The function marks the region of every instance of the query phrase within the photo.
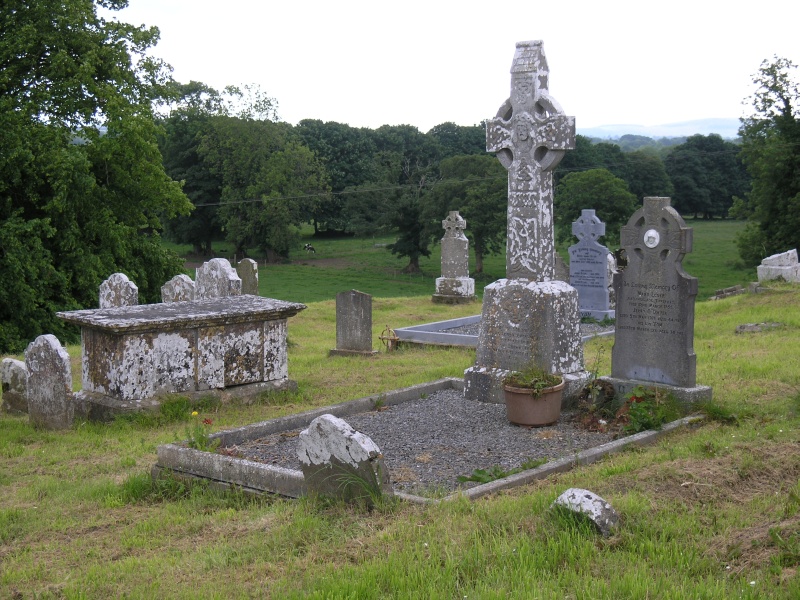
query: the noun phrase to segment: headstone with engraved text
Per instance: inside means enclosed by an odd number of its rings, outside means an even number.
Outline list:
[[[578,238],[579,242],[569,248],[570,262],[570,285],[578,291],[581,317],[591,317],[600,321],[614,318],[614,311],[610,308],[608,284],[609,280],[608,248],[596,241],[605,234],[605,224],[597,217],[593,209],[583,209],[580,217],[572,225],[572,233]]]
[[[664,388],[685,402],[711,399],[711,387],[696,385],[696,356],[693,349],[694,321],[694,306],[698,288],[696,279],[685,272],[682,265],[683,256],[692,251],[692,231],[665,197],[646,197],[642,208],[636,211],[621,230],[621,246],[626,250],[628,265],[613,277],[617,305],[615,341],[612,351],[612,375],[608,379],[621,395],[639,385]]]
[[[372,295],[353,290],[338,293],[336,297],[336,348],[329,351],[329,355],[353,355],[370,356],[377,353],[372,348]]]

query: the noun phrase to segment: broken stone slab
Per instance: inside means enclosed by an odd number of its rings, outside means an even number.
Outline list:
[[[589,519],[589,520],[604,537],[608,537],[613,529],[618,525],[619,517],[617,513],[607,501],[589,490],[577,488],[570,488],[560,495],[552,504],[550,508],[559,507],[565,509]]]
[[[393,494],[389,473],[380,450],[371,438],[355,430],[345,421],[330,414],[324,414],[314,419],[298,436],[298,456],[309,493],[349,500],[364,500],[371,505],[381,496]]]
[[[763,259],[761,264],[757,268],[758,282],[782,279],[787,282],[800,283],[800,266],[796,248],[786,252],[768,257]]]
[[[749,323],[737,326],[735,330],[735,334],[750,333],[756,333],[765,331],[771,329],[779,328],[784,325],[781,323],[773,322],[765,323]]]
[[[2,401],[1,410],[12,414],[28,414],[27,391],[28,373],[27,368],[24,362],[13,358],[4,358],[0,363],[0,381],[2,384]]]
[[[195,300],[235,296],[242,295],[242,281],[236,271],[231,265],[229,261],[223,258],[214,258],[196,269],[195,286]]]
[[[138,288],[124,273],[114,273],[100,285],[99,292],[99,308],[107,308],[138,305]]]
[[[55,336],[48,334],[37,337],[25,350],[25,364],[28,372],[27,395],[29,420],[32,425],[49,429],[67,429],[72,426],[74,415],[74,408],[72,389],[72,376],[69,355]]]

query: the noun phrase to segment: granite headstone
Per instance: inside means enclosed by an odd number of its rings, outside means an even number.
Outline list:
[[[460,215],[458,211],[451,211],[441,223],[446,232],[441,240],[441,264],[442,276],[436,279],[436,291],[432,298],[435,303],[454,304],[471,302],[475,299],[474,286],[474,279],[469,277],[469,242],[464,233],[466,222]]]
[[[609,280],[608,248],[598,242],[599,238],[605,235],[605,224],[596,215],[593,209],[583,209],[581,216],[572,225],[572,233],[578,238],[579,242],[569,248],[570,262],[570,285],[578,291],[581,317],[590,317],[600,321],[614,318],[614,311],[610,307],[608,286]]]
[[[370,356],[378,353],[372,349],[372,296],[355,290],[338,293],[336,297],[336,348],[330,351],[330,355],[353,355]]]
[[[49,429],[66,429],[72,426],[74,414],[70,357],[54,335],[48,334],[39,336],[29,344],[25,352],[25,363],[28,373],[27,392],[29,420],[33,426]]]
[[[99,292],[99,308],[108,308],[138,305],[138,288],[124,273],[114,273],[100,285]]]

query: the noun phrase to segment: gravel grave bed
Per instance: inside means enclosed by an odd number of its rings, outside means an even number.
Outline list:
[[[498,466],[507,471],[535,459],[559,459],[611,441],[613,434],[586,431],[570,422],[571,413],[563,412],[558,422],[551,426],[536,428],[517,426],[507,422],[505,405],[466,400],[461,391],[450,389],[438,391],[424,398],[384,407],[378,410],[348,416],[344,419],[355,429],[369,436],[382,451],[395,490],[422,495],[445,493],[480,485],[476,482],[458,482],[458,476],[470,476],[475,469],[488,469]],[[226,454],[234,454],[246,459],[300,471],[297,455],[297,430],[274,434],[223,449]]]

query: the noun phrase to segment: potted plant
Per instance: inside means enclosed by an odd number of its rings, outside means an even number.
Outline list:
[[[560,374],[552,374],[537,366],[530,366],[521,371],[511,372],[503,381],[503,386],[508,420],[515,424],[538,427],[554,424],[558,419],[561,411],[562,393],[566,384]]]

